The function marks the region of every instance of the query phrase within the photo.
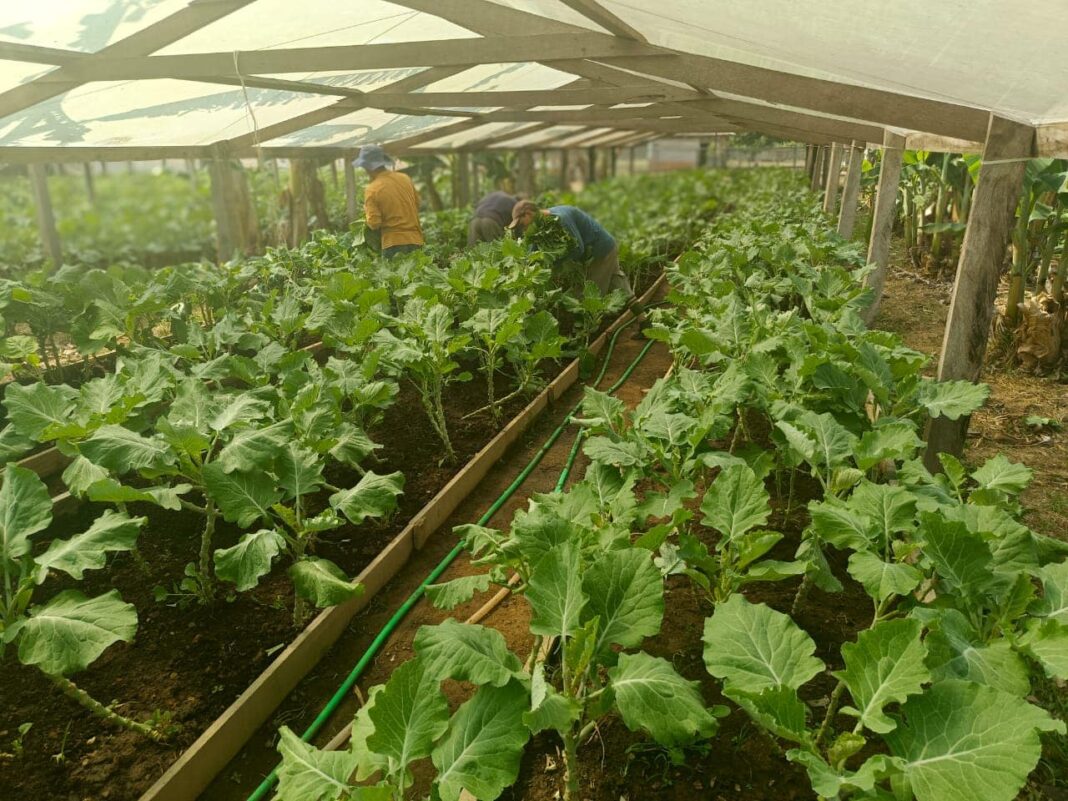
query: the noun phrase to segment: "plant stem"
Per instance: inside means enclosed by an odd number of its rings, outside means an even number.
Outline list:
[[[812,586],[812,581],[809,573],[806,572],[794,598],[791,609],[791,617],[796,619],[802,606],[806,601]]]
[[[214,501],[209,498],[205,512],[207,517],[202,533],[199,558],[199,568],[202,603],[211,603],[214,599],[212,561],[213,547],[213,538],[217,514]]]
[[[578,738],[572,729],[563,735],[565,768],[566,776],[564,794],[565,801],[577,801],[580,796],[580,785],[578,771],[578,759],[577,754]]]
[[[788,495],[786,508],[783,519],[784,527],[789,521],[791,516],[795,490],[796,469],[791,467],[788,485]]]
[[[46,674],[51,681],[69,698],[77,702],[97,716],[119,727],[134,731],[158,742],[165,740],[164,735],[151,726],[124,716],[116,712],[96,700],[66,677]]]
[[[814,745],[817,749],[822,741],[830,725],[831,721],[835,716],[843,693],[845,689],[845,683],[839,680],[831,694],[828,704],[827,711],[814,739]]]

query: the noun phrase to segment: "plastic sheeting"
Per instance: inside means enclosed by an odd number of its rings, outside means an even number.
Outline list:
[[[442,0],[440,10],[431,2],[302,0],[6,0],[0,6],[0,115],[0,158],[20,147],[200,146],[253,141],[266,146],[348,148],[370,141],[399,142],[468,117],[490,124],[512,122],[504,112],[534,109],[553,127],[527,133],[517,124],[515,139],[498,141],[495,146],[528,146],[589,129],[571,123],[584,108],[596,120],[599,108],[643,108],[651,104],[555,104],[553,90],[581,91],[646,82],[687,92],[712,92],[754,107],[755,121],[740,120],[739,127],[758,127],[770,110],[787,116],[802,111],[825,122],[818,129],[783,122],[781,130],[829,137],[837,124],[865,123],[867,134],[888,126],[903,132],[929,130],[941,136],[980,138],[987,111],[1035,125],[1065,124],[1044,139],[1068,149],[1068,50],[1060,44],[1068,14],[1065,1],[926,0],[657,0],[591,0],[585,14],[558,0]],[[308,84],[309,88],[234,85],[237,69],[200,80],[151,79],[77,82],[77,58],[119,46],[118,56],[181,56],[228,53],[478,39],[487,34],[521,37],[575,33],[601,45],[612,35],[692,57],[709,57],[739,65],[725,86],[716,86],[717,69],[701,70],[703,84],[691,86],[686,68],[655,76],[655,57],[583,59],[579,48],[564,61],[496,63],[440,69],[420,87],[418,76],[428,64],[373,70],[292,71],[275,75],[241,76],[248,80],[276,78]],[[898,126],[891,113],[870,113],[878,122],[856,117],[848,98],[863,87],[962,106],[969,122],[958,132],[952,114],[927,130],[921,113]],[[762,102],[758,86],[748,95],[745,70],[754,67],[843,85],[819,90],[821,110],[806,111],[804,94]],[[411,97],[394,109],[366,108],[355,112],[321,110],[356,92],[385,91],[402,79]],[[702,123],[674,125],[687,114],[677,100],[651,113],[649,131],[701,131]],[[418,93],[483,93],[477,101],[436,109],[419,105]],[[480,140],[476,128],[432,140],[420,136],[417,147],[453,147]],[[485,92],[544,92],[534,103],[494,102]],[[174,14],[203,21],[199,28],[167,30]],[[74,83],[52,83],[50,74],[70,62]],[[149,33],[147,46],[122,49],[124,39]],[[632,119],[619,127],[640,133],[644,129]]]

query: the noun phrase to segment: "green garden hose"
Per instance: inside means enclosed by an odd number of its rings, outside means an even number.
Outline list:
[[[306,743],[313,738],[333,715],[396,628],[423,596],[428,585],[434,583],[465,549],[466,544],[462,539],[437,565],[387,621],[326,705],[300,737]],[[486,525],[521,486],[564,432],[581,406],[581,400],[569,412],[515,479],[476,522],[480,526]],[[635,321],[636,317],[617,329],[610,338],[601,369],[592,386],[596,387],[604,377],[618,338],[622,331]],[[277,765],[249,796],[247,801],[262,801],[277,782]],[[650,339],[638,355],[608,391],[613,393],[626,381],[655,342]],[[557,487],[561,488],[573,467],[584,433],[579,431]]]

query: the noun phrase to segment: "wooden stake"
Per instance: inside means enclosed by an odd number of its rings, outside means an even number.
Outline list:
[[[863,144],[854,141],[849,148],[849,159],[838,224],[838,234],[847,239],[852,237],[856,217],[864,152]]]
[[[831,145],[827,166],[826,177],[824,185],[824,194],[823,209],[826,214],[833,215],[836,210],[841,169],[842,149],[841,144],[835,143]]]
[[[90,162],[85,162],[83,165],[84,178],[87,195],[90,205],[95,206],[96,204],[96,199],[94,179]]]
[[[536,194],[536,190],[534,176],[534,161],[532,152],[528,150],[519,150],[516,155],[517,161],[517,169],[516,186],[517,192],[531,198]]]
[[[888,130],[884,133],[883,147],[867,261],[876,267],[866,278],[866,284],[874,293],[872,304],[861,314],[866,323],[870,324],[877,314],[881,300],[888,270],[890,246],[905,145],[904,137]]]
[[[46,165],[39,163],[30,164],[28,169],[36,212],[36,216],[44,254],[51,260],[53,267],[58,268],[62,263],[62,249],[56,225],[47,182]]]
[[[351,158],[347,156],[343,159],[344,165],[345,188],[346,204],[346,220],[351,223],[359,219],[359,211],[357,206],[356,193],[356,184],[355,169]]]
[[[826,160],[826,152],[827,148],[824,146],[817,146],[814,153],[814,163],[810,183],[810,187],[813,192],[819,191],[823,186],[823,178],[825,170]]]
[[[1036,130],[1031,126],[1002,118],[991,114],[980,172],[973,198],[962,248],[943,342],[938,375],[940,381],[957,380],[978,381],[988,341],[999,279],[1010,239],[1027,159],[1032,155]],[[952,421],[942,415],[932,419],[928,432],[925,462],[929,470],[940,470],[938,454],[944,452],[959,456],[962,452],[969,422],[968,416]]]

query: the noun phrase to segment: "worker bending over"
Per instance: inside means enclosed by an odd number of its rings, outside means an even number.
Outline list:
[[[425,244],[418,213],[419,199],[413,183],[409,176],[393,169],[393,160],[377,145],[363,146],[353,164],[365,170],[371,179],[364,192],[365,217],[368,228],[380,233],[382,254],[387,260],[420,248]]]
[[[572,248],[562,258],[574,261],[584,266],[586,279],[594,283],[604,296],[617,289],[622,290],[629,297],[633,297],[633,291],[627,278],[619,266],[618,246],[614,238],[589,214],[574,206],[562,205],[541,209],[531,200],[520,200],[512,209],[512,221],[508,227],[519,234],[534,221],[538,214],[553,215],[559,219],[573,240]]]
[[[494,191],[482,198],[476,206],[473,218],[469,223],[467,245],[471,247],[481,242],[495,241],[504,237],[506,228],[512,219],[512,211],[519,198],[502,191]]]

